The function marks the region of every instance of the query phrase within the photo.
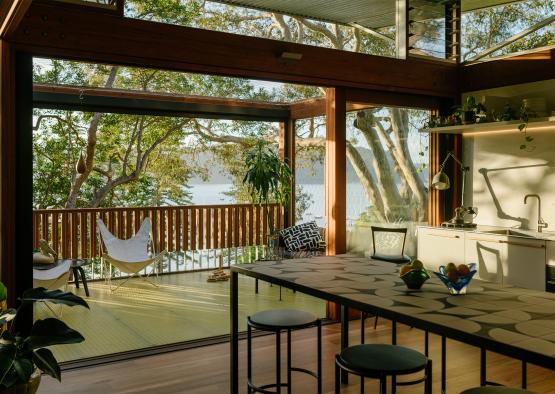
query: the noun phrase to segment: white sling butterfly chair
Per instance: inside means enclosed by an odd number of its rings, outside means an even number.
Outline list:
[[[70,273],[71,261],[67,260],[54,267],[47,270],[33,269],[33,288],[42,287],[48,290],[55,290],[63,287],[66,292]],[[48,303],[44,304],[56,315],[56,313]],[[62,312],[62,306],[60,303],[60,310],[59,315],[61,318]]]
[[[97,225],[101,240],[102,254],[102,261],[110,264],[110,270],[108,278],[109,287],[112,292],[116,291],[119,287],[150,265],[154,266],[157,276],[156,265],[161,263],[165,255],[165,251],[155,255],[154,245],[151,232],[151,223],[150,218],[145,218],[138,232],[132,237],[126,240],[123,240],[116,237],[109,231],[101,219],[97,219]],[[121,272],[129,275],[126,279],[113,289],[111,285],[111,279],[112,275],[111,268],[113,265]],[[148,279],[149,273],[142,278],[158,288],[158,285]],[[151,253],[149,253],[149,245],[151,249]]]

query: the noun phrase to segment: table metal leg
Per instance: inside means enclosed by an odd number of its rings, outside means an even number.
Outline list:
[[[480,348],[480,386],[486,386],[487,378],[487,366],[486,361],[487,363],[486,355],[486,351],[484,348]]]
[[[526,361],[522,361],[522,369],[521,374],[522,372],[522,378],[521,385],[522,389],[527,389],[527,363]]]
[[[239,365],[238,320],[238,273],[232,271],[230,278],[230,330],[231,328],[230,338],[230,394],[239,394],[239,383],[238,379],[239,371]]]
[[[85,273],[82,267],[77,267],[78,275],[79,276],[75,275],[75,280],[76,286],[78,289],[78,285],[79,277],[80,277],[83,287],[85,291],[86,296],[89,297],[89,291],[87,281],[85,275]]]
[[[349,346],[349,307],[347,306],[341,305],[341,351]],[[348,372],[342,369],[341,372],[341,382],[347,385],[348,381]]]
[[[442,394],[446,394],[446,337],[442,335],[441,340],[441,390]]]

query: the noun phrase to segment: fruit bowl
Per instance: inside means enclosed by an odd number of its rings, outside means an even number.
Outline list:
[[[425,269],[413,269],[400,276],[400,277],[404,282],[406,284],[407,288],[413,290],[417,290],[421,288],[425,281],[429,279],[430,277],[428,273]]]
[[[434,272],[435,275],[440,279],[453,295],[466,294],[466,289],[472,278],[476,272],[476,263],[472,263],[468,265],[469,272],[465,275],[458,276],[456,280],[453,280],[453,275],[449,276],[449,272],[446,272],[446,266],[439,266],[439,272]]]

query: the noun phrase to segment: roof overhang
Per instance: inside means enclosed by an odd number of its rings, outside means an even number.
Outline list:
[[[271,0],[212,0],[217,2],[254,9],[321,21],[346,25],[359,25],[371,29],[378,29],[395,25],[396,15],[396,0],[283,0],[279,1]],[[419,10],[418,19],[430,19],[438,17],[438,7],[444,8],[445,0],[410,0],[410,6]],[[513,0],[462,0],[462,11],[464,12],[506,4],[520,2]]]

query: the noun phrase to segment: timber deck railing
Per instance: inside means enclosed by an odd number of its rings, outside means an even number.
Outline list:
[[[36,248],[40,239],[46,240],[58,254],[60,258],[70,258],[91,259],[94,263],[90,267],[88,275],[93,279],[103,277],[103,269],[98,262],[101,256],[100,240],[98,236],[96,219],[101,218],[112,233],[118,238],[127,239],[136,233],[145,217],[149,217],[152,222],[152,233],[156,252],[163,250],[169,252],[167,261],[163,263],[162,272],[186,271],[216,267],[221,260],[224,266],[228,266],[234,261],[248,262],[258,257],[261,247],[266,244],[266,236],[269,220],[271,228],[281,228],[283,221],[283,215],[280,208],[276,203],[262,206],[247,204],[232,204],[228,205],[201,205],[154,207],[62,209],[33,210],[33,244]]]

